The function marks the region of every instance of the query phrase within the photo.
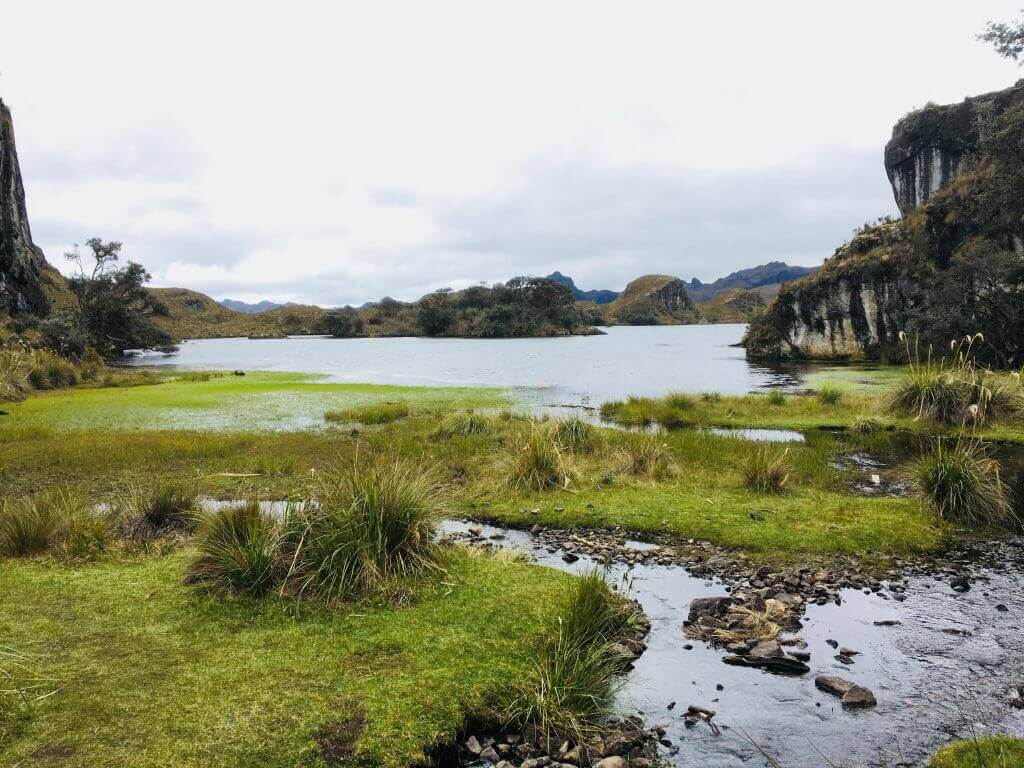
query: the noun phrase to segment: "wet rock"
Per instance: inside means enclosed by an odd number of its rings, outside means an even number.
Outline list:
[[[471,755],[479,756],[483,748],[476,737],[471,735],[465,742],[465,748]]]
[[[791,675],[801,675],[810,671],[809,667],[804,663],[796,659],[788,657],[771,657],[754,659],[747,656],[729,655],[722,658],[724,663],[734,666],[760,668],[776,674]]]
[[[821,690],[834,695],[841,697],[854,687],[854,683],[838,676],[831,676],[821,675],[815,678],[815,686]]]
[[[606,757],[594,764],[594,768],[628,768],[626,759],[617,755],[611,755],[613,756]]]
[[[483,748],[479,754],[479,758],[482,760],[486,760],[492,763],[496,763],[500,761],[500,756],[492,745],[487,747]]]
[[[960,576],[956,576],[950,580],[950,586],[954,591],[963,593],[969,591],[971,587],[970,583],[967,578]]]
[[[500,760],[495,766],[495,768],[515,768],[515,764],[507,760]]]
[[[1004,604],[1000,603],[995,606],[995,610],[998,612],[1008,612],[1009,608]]]
[[[718,617],[724,614],[735,602],[734,598],[727,596],[715,596],[717,597],[697,598],[691,602],[687,621],[692,624],[702,617]]]
[[[876,698],[871,690],[861,686],[855,685],[842,696],[841,702],[844,707],[849,707],[853,708],[860,707],[874,707],[877,703]]]
[[[784,654],[780,643],[776,640],[767,640],[759,642],[750,649],[749,654],[749,659],[763,659],[777,657],[782,657]]]

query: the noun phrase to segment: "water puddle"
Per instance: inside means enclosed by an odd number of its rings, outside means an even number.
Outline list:
[[[819,754],[844,767],[926,766],[932,753],[954,736],[987,731],[1024,735],[1024,712],[1008,707],[1008,688],[1014,677],[1024,676],[1024,545],[1009,546],[1006,567],[982,573],[968,592],[960,594],[951,590],[948,578],[914,577],[907,580],[899,602],[882,593],[842,590],[842,604],[809,605],[799,635],[808,645],[810,673],[796,678],[723,664],[724,651],[685,637],[681,628],[693,598],[726,594],[718,579],[696,578],[680,567],[659,565],[613,566],[609,575],[641,602],[652,623],[647,650],[636,662],[619,697],[622,710],[642,713],[649,724],[665,727],[665,756],[673,765],[718,768],[767,765],[759,747],[786,768],[830,765]],[[586,555],[566,564],[559,549],[543,546],[527,532],[450,520],[442,528],[447,533],[477,532],[495,545],[528,551],[538,563],[579,574],[594,565]],[[838,699],[814,687],[814,677],[821,674],[839,675],[874,690],[879,705],[869,710],[843,710]],[[690,704],[714,711],[715,730],[702,721],[688,728],[683,717]],[[858,650],[851,665],[838,661],[835,644]]]
[[[728,437],[758,442],[783,443],[801,443],[806,442],[806,437],[802,432],[794,430],[769,428],[741,428],[711,427],[705,431],[718,436]]]

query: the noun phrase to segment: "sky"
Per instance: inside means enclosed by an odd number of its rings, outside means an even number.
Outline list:
[[[91,236],[124,242],[124,256],[147,266],[155,285],[187,287],[221,298],[355,305],[387,295],[410,301],[431,290],[562,271],[584,288],[620,288],[640,274],[662,273],[707,281],[762,262],[818,265],[862,223],[896,211],[881,156],[894,122],[913,108],[1007,87],[1023,72],[974,38],[988,20],[1014,19],[1021,0],[858,2],[574,2],[447,2],[179,2],[161,4],[43,0],[7,4],[0,61],[0,96],[12,109],[33,237],[58,269],[69,270],[61,254]]]

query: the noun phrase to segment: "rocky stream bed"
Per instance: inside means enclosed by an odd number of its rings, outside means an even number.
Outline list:
[[[598,564],[608,566],[610,577],[642,605],[652,624],[644,652],[636,659],[618,700],[623,716],[636,716],[657,740],[657,757],[674,765],[713,768],[770,765],[767,755],[786,768],[810,766],[926,766],[932,753],[951,738],[990,733],[1024,734],[1024,539],[964,546],[933,561],[895,561],[881,574],[854,558],[824,566],[777,570],[702,542],[639,542],[623,531],[511,530],[468,521],[447,521],[444,536],[476,546],[517,548],[528,552],[537,563],[578,573]],[[539,768],[548,762],[572,764],[572,755],[523,758],[517,752],[476,754],[462,746],[462,763],[508,763],[500,768]],[[744,638],[743,621],[756,622],[755,635],[774,622],[779,630],[770,639]],[[643,768],[652,751],[638,742],[631,752]]]

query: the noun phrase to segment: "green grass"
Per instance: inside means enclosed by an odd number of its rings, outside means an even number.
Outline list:
[[[389,401],[360,406],[350,409],[338,411],[334,410],[326,412],[324,417],[328,422],[345,423],[358,423],[366,425],[377,425],[390,423],[410,416],[410,409],[408,403],[401,401]]]
[[[941,749],[933,758],[930,764],[931,768],[1019,768],[1024,765],[1024,740],[1007,736],[990,736],[954,742]]]
[[[333,383],[314,376],[285,373],[251,373],[243,377],[227,376],[196,381],[168,380],[159,386],[130,388],[83,388],[40,393],[22,402],[3,406],[11,415],[0,417],[0,433],[13,428],[153,430],[166,429],[228,431],[298,430],[322,427],[324,411],[351,409],[401,399],[414,408],[450,411],[457,408],[501,408],[509,403],[503,390],[490,388],[429,388]]]
[[[274,587],[286,567],[281,561],[280,543],[282,539],[280,523],[261,511],[258,500],[251,500],[241,504],[227,506],[200,516],[195,544],[199,554],[189,565],[186,576],[188,582],[206,587],[212,592],[247,594],[260,597]]]
[[[1020,523],[1001,478],[999,465],[981,443],[974,441],[937,439],[932,448],[913,461],[911,468],[912,476],[937,514],[947,521],[983,526],[1016,528]]]
[[[19,735],[0,746],[0,765],[16,765],[34,750],[70,749],[61,766],[131,765],[135,768],[286,768],[323,765],[316,737],[328,726],[360,714],[366,725],[356,743],[356,764],[400,768],[424,760],[423,748],[451,737],[468,713],[482,710],[506,684],[530,671],[530,644],[569,577],[544,568],[492,558],[454,558],[446,574],[412,604],[401,609],[364,605],[347,609],[269,598],[208,598],[181,582],[192,551],[172,555],[69,569],[36,562],[4,562],[0,572],[0,627],[6,644],[33,650],[38,674],[52,679],[59,693],[38,703]]]

